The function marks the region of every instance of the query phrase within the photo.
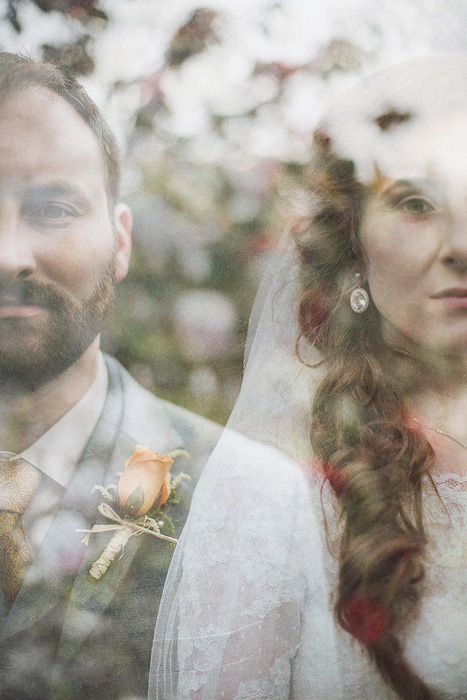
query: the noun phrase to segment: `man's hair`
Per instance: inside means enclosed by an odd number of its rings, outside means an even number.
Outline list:
[[[0,52],[0,100],[36,87],[43,88],[58,95],[71,105],[74,110],[86,123],[94,133],[98,141],[106,172],[106,188],[110,206],[114,205],[118,201],[121,169],[120,162],[120,151],[115,137],[100,111],[83,88],[74,77],[63,73],[54,65],[50,63],[39,63],[26,56],[5,52]]]

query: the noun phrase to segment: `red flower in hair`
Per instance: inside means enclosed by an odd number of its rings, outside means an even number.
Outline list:
[[[347,481],[342,471],[328,462],[323,462],[322,465],[323,472],[337,496],[340,497],[344,491],[347,485]]]
[[[371,644],[376,642],[385,636],[388,628],[388,614],[386,609],[382,604],[363,597],[356,596],[348,601],[344,606],[343,610],[346,630],[364,644]]]
[[[328,321],[330,312],[329,302],[325,294],[323,293],[317,295],[314,299],[309,301],[307,312],[307,320],[308,328],[314,333],[318,332]]]
[[[304,337],[312,342],[315,340],[316,336],[320,334],[328,322],[331,310],[327,296],[323,291],[319,292],[313,290],[306,293],[302,298],[299,309],[299,321]]]

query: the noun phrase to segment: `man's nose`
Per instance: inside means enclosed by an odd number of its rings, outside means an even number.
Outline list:
[[[0,281],[10,284],[18,280],[28,278],[34,271],[36,266],[32,248],[28,237],[28,233],[22,223],[20,203],[12,199],[3,199],[0,203]]]

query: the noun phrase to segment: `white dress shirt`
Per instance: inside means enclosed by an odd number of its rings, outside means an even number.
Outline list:
[[[108,383],[108,374],[102,354],[100,354],[95,378],[91,386],[81,399],[32,445],[19,455],[41,471],[41,481],[22,518],[24,530],[32,557],[37,553],[48,528],[59,508],[64,495],[71,481],[82,453],[102,412],[106,396]]]

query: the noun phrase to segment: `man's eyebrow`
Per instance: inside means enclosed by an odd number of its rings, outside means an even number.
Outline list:
[[[41,200],[53,197],[65,197],[73,199],[75,203],[80,204],[84,207],[90,206],[90,201],[88,196],[81,188],[64,183],[51,183],[51,184],[27,186],[23,189],[22,196],[28,200]]]

